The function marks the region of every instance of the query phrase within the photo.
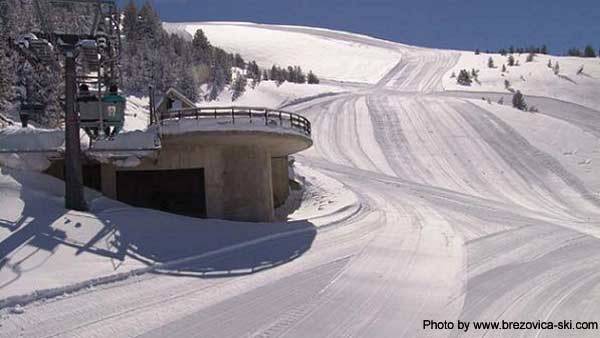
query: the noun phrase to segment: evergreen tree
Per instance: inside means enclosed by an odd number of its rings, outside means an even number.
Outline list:
[[[226,84],[225,73],[221,66],[217,66],[214,70],[212,74],[212,77],[210,83],[211,90],[209,96],[209,100],[214,100],[218,97],[220,92],[222,91]]]
[[[553,69],[555,75],[558,75],[560,71],[560,67],[558,61],[556,61]]]
[[[516,90],[518,91],[513,95],[512,101],[513,107],[514,107],[520,110],[525,111],[527,110],[527,105],[525,101],[525,99],[523,95],[520,91]]]
[[[133,40],[138,30],[137,27],[138,14],[135,1],[131,0],[130,1],[123,11],[123,18],[122,23],[123,27],[122,32],[127,38],[129,40]]]
[[[540,52],[542,53],[540,54],[546,54],[548,53],[547,46],[544,44],[542,47]]]
[[[535,56],[534,52],[530,52],[527,57],[526,60],[526,62],[533,62]]]
[[[502,73],[503,73],[507,71],[506,65],[503,64],[502,67],[502,71],[501,69]]]
[[[495,68],[494,62],[492,57],[489,57],[488,62],[488,68]]]
[[[198,84],[195,79],[191,71],[183,71],[180,76],[179,83],[178,87],[181,93],[192,101],[198,101]]]
[[[459,72],[459,74],[457,78],[457,83],[464,86],[470,86],[472,82],[471,76],[467,70],[463,69]]]
[[[591,45],[587,45],[584,50],[584,55],[582,56],[590,58],[596,57],[596,54],[594,49]]]
[[[309,72],[307,76],[307,80],[308,84],[319,84],[320,80],[319,79],[312,71],[309,71]]]
[[[163,31],[161,22],[157,12],[155,10],[150,2],[145,2],[138,14],[137,26],[136,28],[137,34],[141,37],[146,40],[153,40],[157,41]]]
[[[251,84],[252,88],[254,88],[259,84],[262,79],[261,72],[259,67],[255,61],[250,61],[252,62],[249,62],[246,68],[246,77],[252,79],[252,83]]]
[[[9,57],[10,53],[8,43],[9,28],[8,23],[8,10],[6,2],[0,2],[0,102],[10,99],[11,94],[13,81],[14,81],[10,67],[11,61]],[[4,107],[4,103],[0,103],[0,106]]]
[[[209,64],[211,60],[212,56],[212,47],[206,36],[202,30],[198,29],[195,33],[192,41],[192,45],[193,55],[195,63],[202,63]]]
[[[245,62],[243,58],[242,58],[240,54],[236,53],[234,56],[234,60],[233,62],[234,66],[238,68],[243,69],[245,68]]]
[[[238,73],[232,85],[232,101],[234,101],[241,97],[245,91],[247,83],[247,81],[246,77]]]
[[[515,59],[513,55],[511,55],[513,54],[509,55],[507,63],[508,63],[508,66],[514,66],[515,64]]]
[[[549,68],[552,68],[552,63],[550,58],[548,61],[547,67]]]

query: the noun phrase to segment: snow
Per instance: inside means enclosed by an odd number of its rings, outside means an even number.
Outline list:
[[[598,58],[563,57],[539,54],[535,57],[533,62],[526,62],[527,54],[513,54],[515,60],[519,62],[520,66],[510,67],[506,64],[508,56],[502,56],[498,54],[484,54],[476,55],[472,52],[461,52],[459,62],[446,73],[443,80],[444,86],[447,90],[457,90],[481,92],[508,92],[505,88],[504,80],[508,80],[514,90],[519,90],[527,95],[550,97],[580,104],[592,108],[597,108],[600,104],[600,62]],[[479,84],[474,82],[471,86],[462,86],[456,83],[456,79],[451,77],[452,73],[458,74],[461,69],[465,69],[469,71],[474,68],[479,69]],[[547,67],[549,59],[553,66],[557,61],[560,67],[560,76],[555,75],[553,69]],[[487,62],[490,57],[494,60],[495,68],[488,68]],[[507,66],[507,72],[503,74],[501,70],[503,64]],[[576,74],[582,65],[584,69],[583,74]]]
[[[321,78],[342,81],[374,83],[389,71],[400,60],[400,55],[397,51],[343,40],[328,38],[300,32],[280,31],[263,27],[259,25],[227,23],[165,23],[163,26],[172,31],[183,30],[193,36],[197,29],[202,29],[211,43],[230,52],[240,53],[246,59],[256,61],[261,68],[270,68],[274,63],[281,66],[300,65],[307,73],[310,69]]]
[[[304,98],[308,98],[320,95],[329,95],[341,92],[345,90],[339,86],[323,84],[300,84],[285,82],[279,86],[273,81],[261,81],[254,89],[249,84],[242,96],[235,101],[231,100],[232,93],[228,90],[223,91],[216,100],[212,101],[199,102],[197,105],[201,107],[208,106],[252,106],[276,108],[283,106]]]

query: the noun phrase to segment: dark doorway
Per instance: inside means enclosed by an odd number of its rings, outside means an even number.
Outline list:
[[[97,191],[101,191],[102,182],[101,179],[101,168],[100,164],[84,164],[82,167],[83,182],[84,186],[88,187]]]
[[[117,171],[117,200],[134,206],[155,209],[178,214],[195,217],[206,217],[206,203],[205,190],[204,169],[161,170],[141,171]]]
[[[93,189],[97,191],[101,191],[102,184],[101,175],[101,164],[87,161],[82,164],[82,174],[83,182],[84,186]],[[64,160],[56,160],[52,161],[50,166],[44,173],[64,181],[65,173],[65,165]]]

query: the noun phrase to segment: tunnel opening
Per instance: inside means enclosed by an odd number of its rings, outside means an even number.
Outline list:
[[[161,170],[127,171],[117,171],[116,175],[117,191],[117,199],[133,206],[154,209],[187,216],[202,218],[206,218],[206,202],[204,168],[195,169]]]

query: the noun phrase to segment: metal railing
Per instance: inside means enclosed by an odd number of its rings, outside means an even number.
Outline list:
[[[210,119],[229,118],[232,123],[236,124],[236,119],[245,118],[251,121],[258,120],[266,126],[270,126],[287,127],[298,131],[308,136],[311,136],[311,124],[309,120],[302,116],[294,113],[266,108],[258,107],[199,107],[193,108],[172,109],[159,115],[160,121],[170,120],[191,119]]]

